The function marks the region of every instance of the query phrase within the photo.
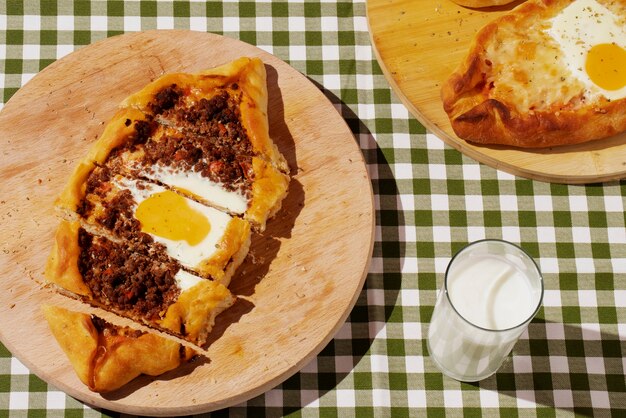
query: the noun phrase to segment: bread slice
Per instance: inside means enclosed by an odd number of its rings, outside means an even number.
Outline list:
[[[66,193],[57,201],[57,207],[61,209],[68,219],[79,219],[86,229],[116,239],[122,239],[133,244],[133,249],[148,255],[154,252],[164,252],[187,268],[204,277],[214,279],[227,286],[232,276],[247,254],[250,244],[250,224],[246,221],[189,199],[159,185],[114,174],[106,168],[93,165],[88,175],[75,175],[70,178],[66,190],[80,191],[82,199]]]
[[[65,294],[168,333],[202,347],[213,326],[216,316],[234,303],[235,298],[224,285],[214,281],[206,280],[185,271],[178,263],[161,253],[154,253],[148,256],[134,250],[131,242],[115,242],[105,237],[92,234],[81,227],[79,222],[61,221],[55,237],[55,241],[45,269],[46,280]]]
[[[596,41],[594,32],[606,32],[605,41],[611,43],[611,31],[602,30],[603,25],[611,25],[614,19],[626,19],[626,1],[580,0],[574,3],[570,0],[530,0],[484,26],[473,38],[467,55],[442,87],[442,102],[455,132],[460,138],[479,144],[498,144],[529,148],[575,144],[611,136],[626,130],[626,98],[612,98],[612,93],[602,89],[591,81],[583,69],[584,65],[573,64],[581,56],[585,56]],[[608,10],[610,15],[597,16],[598,9]],[[557,34],[565,32],[570,33],[565,41]],[[593,13],[583,12],[588,6],[593,9]],[[586,45],[578,52],[576,45]],[[617,36],[624,31],[618,27]],[[579,7],[579,11],[569,7]]]
[[[176,191],[201,202],[236,215],[242,215],[257,231],[263,231],[267,220],[278,211],[287,192],[290,178],[288,164],[269,136],[267,109],[268,105],[265,66],[259,59],[242,58],[229,64],[196,74],[177,73],[164,75],[124,101],[120,108],[74,173],[75,177],[86,177],[94,165],[107,166],[110,170],[126,176],[146,179],[163,184]],[[79,181],[65,191],[62,197],[69,203],[77,204],[81,194]]]
[[[96,316],[68,310],[57,306],[43,305],[42,310],[53,335],[68,358],[80,380],[93,391],[102,393],[116,390],[142,374],[156,376],[176,368],[196,355],[195,351],[177,342],[155,334],[147,333],[127,327],[116,326]]]

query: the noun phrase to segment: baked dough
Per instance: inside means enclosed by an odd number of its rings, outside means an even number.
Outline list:
[[[453,2],[458,4],[462,6],[473,8],[480,8],[497,6],[504,5],[514,2],[516,0],[452,0]]]
[[[610,100],[601,94],[589,95],[585,86],[568,68],[567,58],[558,42],[547,33],[553,18],[572,2],[568,0],[529,0],[483,27],[473,38],[467,55],[458,68],[442,86],[442,102],[455,132],[460,138],[479,144],[499,144],[527,148],[549,147],[579,143],[607,137],[626,130],[626,99]],[[625,2],[602,2],[623,18],[626,13]]]
[[[56,233],[54,245],[45,268],[45,274],[48,282],[55,285],[62,293],[82,300],[94,306],[103,308],[202,346],[214,324],[216,316],[234,303],[235,298],[224,285],[192,275],[183,271],[177,263],[154,254],[150,257],[132,251],[127,242],[114,242],[102,236],[94,235],[84,230],[78,222],[61,221]]]
[[[70,361],[79,379],[93,391],[102,393],[116,390],[142,374],[156,376],[176,368],[196,354],[193,350],[165,337],[113,325],[99,318],[84,313],[71,311],[57,306],[43,305],[42,309],[53,335]]]

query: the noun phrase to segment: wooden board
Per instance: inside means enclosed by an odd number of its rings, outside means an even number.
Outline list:
[[[465,56],[471,39],[479,28],[522,2],[518,0],[510,5],[483,9],[473,9],[462,7],[449,0],[367,0],[368,20],[373,46],[382,69],[394,91],[415,117],[428,129],[448,144],[470,157],[495,168],[525,177],[543,181],[565,183],[588,183],[626,178],[626,134],[585,144],[534,150],[527,150],[498,146],[480,146],[469,144],[456,136],[443,109],[440,94],[441,86]]]
[[[0,113],[0,148],[3,154],[0,164],[0,217],[3,227],[0,252],[0,340],[34,373],[72,396],[91,405],[132,414],[169,416],[198,413],[234,405],[270,389],[303,367],[321,351],[344,322],[359,295],[367,273],[373,245],[374,211],[371,186],[360,149],[347,125],[326,97],[303,75],[270,54],[242,42],[212,34],[184,31],[152,31],[115,37],[90,45],[50,65],[13,96]],[[91,392],[80,383],[47,327],[40,310],[40,303],[52,297],[39,286],[57,222],[52,204],[79,158],[87,152],[122,99],[165,72],[194,72],[222,64],[243,55],[260,57],[266,64],[268,76],[270,133],[291,166],[293,177],[283,208],[269,223],[264,236],[254,236],[250,255],[231,284],[231,290],[240,297],[237,303],[218,318],[208,349],[209,361],[192,363],[158,378],[141,377],[116,393],[102,396]]]

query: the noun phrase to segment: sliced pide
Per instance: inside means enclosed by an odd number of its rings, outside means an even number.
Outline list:
[[[79,222],[62,221],[56,233],[54,245],[46,266],[45,273],[48,282],[57,286],[65,294],[78,298],[94,306],[100,307],[176,336],[199,346],[204,344],[217,315],[234,303],[235,298],[224,285],[214,281],[203,279],[182,269],[180,265],[165,254],[154,253],[150,257],[133,250],[132,244],[127,242],[115,242],[105,237],[92,234],[81,227]]]
[[[105,168],[94,166],[88,176],[73,176],[68,185],[68,189],[81,191],[82,199],[59,199],[57,205],[66,213],[75,214],[89,230],[104,230],[106,235],[117,237],[133,244],[135,250],[148,254],[161,249],[185,267],[204,277],[211,278],[227,285],[236,268],[243,262],[250,246],[250,224],[246,221],[195,201],[156,184],[117,175]],[[74,184],[83,181],[85,186]]]
[[[194,350],[177,342],[158,335],[112,324],[97,316],[73,311],[57,306],[43,305],[42,310],[53,335],[68,358],[80,380],[94,392],[110,392],[121,387],[142,374],[153,376],[157,376],[176,368],[196,355]]]
[[[289,186],[289,166],[269,136],[267,109],[268,105],[265,66],[258,58],[241,58],[223,66],[195,74],[166,74],[123,102],[100,136],[77,166],[55,204],[62,217],[45,270],[46,278],[51,287],[65,295],[153,329],[149,332],[138,332],[112,325],[92,316],[50,307],[43,308],[54,335],[72,363],[80,379],[94,391],[102,392],[117,389],[140,374],[156,375],[176,367],[192,355],[190,350],[154,331],[161,331],[200,347],[204,345],[218,315],[234,303],[235,298],[227,288],[233,275],[248,253],[252,230],[263,232],[267,222],[280,208]],[[134,367],[127,367],[128,360],[141,355],[146,357]]]
[[[287,163],[269,136],[269,127],[267,114],[268,100],[266,73],[264,63],[258,58],[243,57],[230,63],[194,74],[173,73],[162,76],[122,102],[121,107],[133,107],[177,128],[198,132],[209,132],[210,127],[219,127],[218,123],[238,125],[244,130],[256,154],[270,161],[283,172],[289,172]]]
[[[134,151],[145,152],[143,159],[150,158],[150,148],[163,147],[170,150],[165,159],[152,166],[140,162],[142,172],[148,177],[189,193],[204,202],[243,215],[260,231],[264,230],[267,220],[277,212],[287,192],[289,181],[287,162],[269,136],[267,109],[268,104],[265,66],[258,58],[242,58],[229,64],[196,74],[166,74],[122,102],[122,107],[132,113],[136,110],[141,111],[143,117],[173,129],[168,130],[160,129],[144,143],[134,146]],[[142,159],[128,155],[120,157],[125,161]],[[214,188],[222,189],[222,193],[209,193]]]

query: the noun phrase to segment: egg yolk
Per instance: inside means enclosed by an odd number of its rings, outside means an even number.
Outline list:
[[[162,192],[156,193],[141,202],[135,212],[135,216],[141,224],[141,231],[164,238],[178,241],[183,240],[187,241],[189,245],[193,246],[199,244],[208,234],[210,230],[210,222],[202,213],[190,207],[185,198],[172,191],[167,190]]]
[[[586,61],[586,71],[592,81],[600,87],[606,90],[618,90],[626,85],[626,50],[618,45],[605,43],[607,44],[599,44],[594,46],[589,50]]]

